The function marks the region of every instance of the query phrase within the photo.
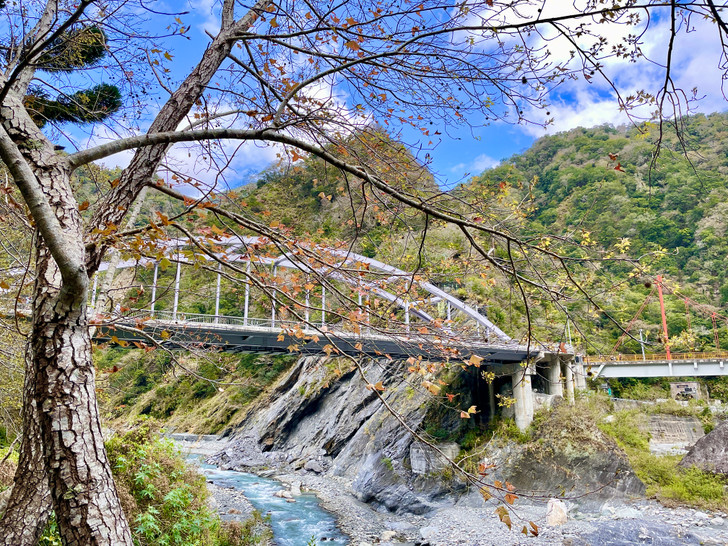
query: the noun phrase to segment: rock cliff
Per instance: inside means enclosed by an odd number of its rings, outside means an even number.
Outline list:
[[[271,393],[252,406],[241,427],[229,432],[232,440],[228,448],[213,457],[212,462],[226,469],[245,470],[307,471],[345,479],[358,499],[380,509],[395,512],[425,513],[446,499],[450,504],[468,489],[452,470],[449,461],[418,441],[384,405],[357,372],[343,359],[303,357],[278,381]],[[552,411],[528,444],[506,443],[483,451],[485,460],[497,464],[497,475],[488,479],[507,479],[523,491],[548,491],[549,495],[589,493],[588,501],[600,504],[609,498],[644,495],[644,485],[634,474],[623,451],[592,423],[569,414],[571,406],[562,403]],[[383,383],[385,401],[409,427],[421,430],[439,413],[433,408],[439,404],[426,390],[414,387],[418,383],[405,381],[407,363],[382,360],[368,361],[363,365],[369,384]],[[437,426],[455,438],[462,419],[441,416]],[[442,442],[437,447],[453,461],[459,456],[460,446],[453,442]],[[476,502],[481,496],[471,490],[468,502]],[[460,402],[467,402],[467,392],[462,392]]]
[[[252,407],[242,427],[231,432],[233,440],[230,447],[215,456],[212,461],[224,468],[241,470],[252,469],[306,470],[345,478],[351,482],[353,492],[360,500],[389,511],[423,513],[434,507],[438,499],[460,488],[440,479],[447,462],[430,453],[430,449],[413,443],[413,436],[384,406],[372,390],[367,389],[364,381],[355,369],[341,369],[347,364],[342,360],[305,356],[279,382],[269,397]],[[418,427],[424,419],[432,397],[402,381],[405,364],[381,359],[368,361],[364,366],[369,383],[375,384],[381,381],[385,388],[385,399],[410,427]],[[458,448],[451,444],[444,447],[452,457],[458,454]]]
[[[699,439],[679,464],[685,467],[696,466],[702,470],[728,476],[728,419],[718,425],[708,434]]]

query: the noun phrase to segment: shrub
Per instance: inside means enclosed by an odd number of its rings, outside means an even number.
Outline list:
[[[613,438],[621,448],[625,449],[634,448],[642,451],[649,450],[649,434],[643,431],[644,427],[642,414],[637,410],[630,410],[628,411],[621,411],[612,415],[613,419],[611,422],[602,422],[597,426],[605,433]]]
[[[107,450],[112,467],[115,473],[115,481],[124,510],[132,526],[135,539],[140,544],[163,544],[167,545],[200,544],[214,544],[220,525],[219,519],[207,506],[208,493],[204,476],[187,466],[170,440],[160,439],[147,424],[142,424],[138,429],[112,438],[107,442]]]
[[[649,452],[649,434],[643,431],[644,427],[645,412],[637,410],[615,412],[612,421],[599,423],[599,428],[606,434],[612,437],[627,453],[630,463],[638,477],[646,484],[648,496],[655,496],[664,504],[684,504],[706,509],[721,509],[727,504],[728,498],[724,488],[728,485],[728,480],[718,475],[695,468],[684,469],[678,466],[681,456],[658,456]],[[677,404],[664,404],[665,408],[677,411],[680,416],[684,410],[695,412],[695,408],[684,408]]]
[[[186,464],[180,453],[171,441],[159,438],[146,422],[133,431],[113,437],[106,445],[122,507],[130,524],[135,544],[140,546],[153,545],[174,546],[243,546],[270,543],[272,535],[264,519],[257,512],[245,523],[229,522],[222,523],[219,516],[209,508],[207,502],[209,494],[206,485],[205,477]],[[40,546],[60,546],[61,542],[53,516],[40,541]]]
[[[723,509],[728,501],[728,496],[725,492],[728,481],[720,476],[709,472],[705,472],[695,467],[685,469],[678,466],[681,456],[657,456],[647,452],[635,452],[630,450],[630,460],[637,474],[647,487],[647,495],[654,495],[665,504],[685,504],[708,509]]]

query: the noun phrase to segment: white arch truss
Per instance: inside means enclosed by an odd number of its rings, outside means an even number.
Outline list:
[[[408,280],[433,296],[431,302],[444,301],[505,343],[517,343],[487,318],[461,300],[429,282],[420,279],[416,275],[385,263],[350,251],[318,246],[307,247],[307,250],[340,258],[339,263],[322,266],[310,265],[290,252],[282,252],[281,257],[250,257],[249,248],[261,247],[276,242],[264,237],[241,236],[224,238],[214,241],[216,245],[227,247],[230,252],[243,251],[233,256],[229,254],[214,254],[218,258],[228,261],[268,265],[298,270],[341,281],[351,285],[359,285],[382,298],[431,324],[436,319],[418,307],[416,302],[411,302],[383,288],[382,284],[386,284],[388,280]],[[388,274],[390,278],[378,283],[354,279],[350,276],[342,274],[339,270],[344,266],[364,264],[369,271],[373,270]],[[122,269],[156,262],[150,258],[143,258],[139,260],[128,260],[120,263],[115,267]],[[188,239],[172,239],[165,245],[171,250],[191,245]],[[107,270],[108,263],[102,263],[98,271]],[[186,263],[185,259],[180,257],[179,261]]]

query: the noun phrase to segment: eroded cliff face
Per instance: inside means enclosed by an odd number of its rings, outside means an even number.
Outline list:
[[[433,416],[442,402],[422,388],[415,388],[416,378],[406,381],[407,363],[384,360],[370,360],[363,365],[367,381],[343,359],[306,357],[300,359],[278,382],[270,393],[253,404],[241,426],[229,432],[232,440],[228,448],[213,457],[212,462],[226,469],[247,470],[307,471],[347,479],[356,498],[377,508],[397,512],[424,513],[436,507],[440,501],[452,503],[465,494],[464,502],[482,504],[482,497],[453,472],[448,461],[417,440],[405,426],[421,430],[434,419],[441,419],[436,425],[457,438],[462,419]],[[494,463],[497,470],[485,480],[508,480],[524,493],[536,491],[548,496],[583,495],[588,503],[599,505],[609,498],[644,495],[644,485],[634,474],[624,452],[591,421],[574,415],[578,408],[558,403],[525,445],[512,442],[492,442],[470,453],[470,461]],[[383,383],[385,401],[400,416],[396,418],[366,384]],[[442,443],[437,446],[455,461],[461,448],[457,443]],[[459,403],[468,403],[469,381],[462,381],[463,389],[458,395]]]
[[[279,382],[269,397],[253,407],[243,425],[231,433],[232,441],[230,447],[212,459],[222,467],[241,470],[271,468],[288,471],[301,469],[345,478],[351,481],[353,493],[361,500],[390,511],[424,513],[434,506],[437,500],[453,490],[452,484],[446,484],[440,474],[446,463],[413,440],[413,436],[366,385],[360,374],[343,360],[307,356],[299,360]],[[385,400],[409,427],[417,428],[421,425],[433,398],[422,389],[415,389],[403,381],[406,368],[404,363],[382,359],[367,361],[363,366],[369,383],[383,382]],[[445,446],[454,457],[458,450]]]

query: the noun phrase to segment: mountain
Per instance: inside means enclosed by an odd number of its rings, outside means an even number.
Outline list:
[[[630,280],[628,268],[603,262],[598,273],[603,283],[602,290],[613,287],[604,299],[609,310],[625,322],[632,318],[650,291],[649,285],[655,276],[662,275],[669,290],[682,294],[666,301],[670,336],[683,336],[683,343],[698,348],[709,348],[715,344],[710,314],[718,313],[720,345],[728,348],[728,325],[720,317],[728,314],[720,308],[728,304],[728,186],[728,113],[690,116],[682,120],[677,135],[673,127],[666,125],[661,136],[659,125],[649,124],[633,127],[604,125],[588,129],[581,128],[541,138],[528,150],[511,158],[498,167],[483,173],[470,182],[470,186],[490,187],[504,182],[528,184],[532,195],[524,227],[525,235],[559,237],[577,241],[584,240],[606,256],[624,254],[636,259],[641,257],[646,267]],[[654,303],[646,308],[638,325],[649,332],[655,341],[659,327],[659,310]],[[686,313],[684,296],[700,305],[690,304]],[[617,328],[611,328],[613,342],[618,334]],[[693,329],[693,340],[684,332]],[[637,351],[639,347],[632,343],[631,349]]]

